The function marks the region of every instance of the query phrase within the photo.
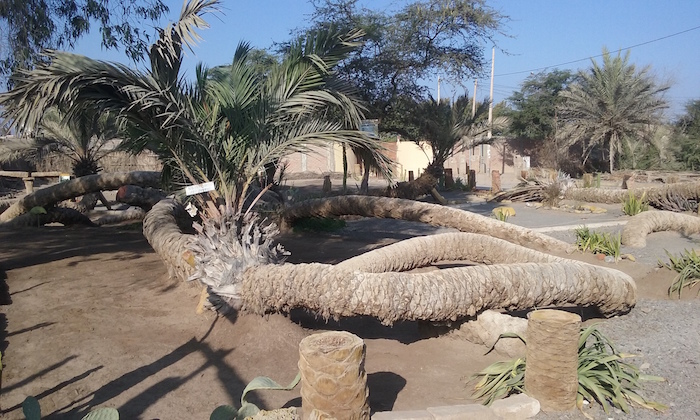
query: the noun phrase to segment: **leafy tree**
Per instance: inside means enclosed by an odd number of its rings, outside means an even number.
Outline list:
[[[141,27],[144,20],[155,22],[169,10],[162,0],[8,0],[0,2],[0,24],[3,28],[0,52],[0,73],[7,76],[19,69],[32,69],[35,64],[47,61],[41,54],[43,49],[56,49],[73,48],[77,40],[89,32],[93,24],[97,22],[102,38],[102,45],[106,48],[117,48],[123,46],[128,57],[134,60],[141,58],[147,46],[148,35]]]
[[[445,1],[425,0],[413,1],[394,13],[359,8],[356,0],[312,0],[316,10],[313,18],[315,27],[327,27],[334,25],[343,28],[362,28],[366,33],[365,44],[340,64],[340,74],[355,84],[369,105],[370,115],[385,122],[386,117],[401,110],[399,101],[403,99],[417,101],[427,98],[427,88],[420,84],[421,80],[432,78],[437,74],[456,82],[470,78],[481,71],[486,61],[483,52],[483,43],[492,43],[494,34],[499,33],[502,22],[508,18],[488,7],[484,0],[457,0]]]
[[[686,112],[681,116],[676,124],[676,128],[675,141],[676,145],[675,156],[678,162],[685,168],[694,171],[700,169],[700,100],[689,101],[685,108]]]
[[[509,134],[517,138],[519,143],[529,143],[534,145],[533,150],[524,153],[529,154],[534,153],[540,163],[560,169],[564,152],[557,142],[557,114],[556,107],[562,100],[558,93],[566,88],[573,78],[572,73],[566,70],[555,70],[530,75],[522,84],[520,90],[512,94],[507,100],[512,107],[507,113],[511,121],[509,129]]]
[[[660,123],[661,113],[668,106],[662,94],[670,88],[667,84],[657,84],[648,66],[639,69],[633,64],[629,64],[629,53],[613,56],[604,48],[602,66],[592,60],[592,67],[587,71],[580,72],[576,81],[560,93],[564,101],[557,108],[563,127],[560,133],[562,139],[570,144],[578,144],[582,146],[584,164],[595,147],[607,147],[610,172],[616,167],[616,156],[622,153],[624,141],[630,146],[632,139],[647,138],[655,126]]]
[[[0,161],[8,162],[20,158],[39,161],[52,154],[57,154],[65,156],[71,161],[73,174],[77,177],[94,174],[100,171],[99,160],[116,150],[114,147],[109,147],[108,142],[116,138],[119,134],[119,128],[116,118],[110,114],[102,114],[88,108],[68,119],[57,108],[51,108],[43,116],[39,130],[34,136],[17,138],[0,144]]]

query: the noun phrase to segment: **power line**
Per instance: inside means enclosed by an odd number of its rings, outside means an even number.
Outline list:
[[[597,55],[562,63],[538,68],[495,75],[494,77],[506,76],[519,74],[539,71],[554,67],[558,67],[576,63],[589,60],[594,58],[598,58],[603,56],[603,54],[599,54]],[[628,47],[620,48],[620,50],[626,50],[634,48],[656,42],[673,37],[695,30],[700,29],[700,25],[692,28],[679,32],[637,44]]]

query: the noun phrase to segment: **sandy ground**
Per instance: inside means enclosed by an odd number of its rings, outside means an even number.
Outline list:
[[[366,362],[372,411],[425,409],[434,406],[470,403],[471,388],[465,382],[474,373],[503,356],[458,338],[447,327],[411,322],[384,327],[372,319],[362,318],[326,323],[302,312],[261,317],[249,315],[218,317],[213,313],[194,314],[200,290],[168,279],[165,268],[136,226],[94,228],[70,227],[26,228],[0,231],[0,348],[3,365],[0,395],[0,419],[22,419],[20,404],[28,394],[39,398],[45,419],[78,419],[94,407],[117,407],[123,419],[206,419],[214,408],[222,404],[238,404],[243,388],[253,378],[262,374],[286,385],[297,373],[298,343],[304,336],[325,330],[346,329],[364,338],[367,346]],[[349,222],[347,227],[335,233],[288,234],[279,239],[292,254],[289,262],[335,262],[405,238],[437,231],[418,224],[365,219]],[[664,256],[662,248],[646,249],[644,258],[637,262],[622,261],[614,267],[630,274],[638,282],[640,298],[674,306],[665,293],[673,273],[656,267],[653,259]],[[251,400],[266,409],[300,405],[298,388],[294,391],[254,392]],[[679,248],[694,246],[698,238],[665,233],[662,240]],[[603,264],[590,255],[575,254],[569,257]],[[684,302],[695,300],[695,292],[686,293]],[[675,419],[672,412],[659,417]]]

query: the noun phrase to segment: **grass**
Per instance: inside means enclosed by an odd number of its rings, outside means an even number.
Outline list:
[[[666,264],[659,261],[659,266],[668,268],[679,273],[674,279],[668,290],[669,296],[677,293],[680,300],[683,288],[691,288],[700,283],[700,258],[694,250],[685,250],[677,258],[667,251],[665,252],[669,258],[670,262]]]
[[[617,262],[620,258],[621,242],[621,235],[619,234],[614,236],[608,233],[602,233],[591,231],[585,226],[575,229],[576,238],[577,236],[576,244],[579,249],[584,252],[588,250],[596,254],[603,254],[607,256],[613,256]]]
[[[638,393],[642,381],[662,381],[664,378],[642,374],[638,368],[622,360],[632,356],[618,352],[608,338],[599,331],[595,325],[580,329],[578,356],[578,382],[577,405],[581,410],[584,400],[591,402],[597,401],[607,414],[612,406],[628,413],[630,404],[635,404],[641,407],[662,411],[668,407],[646,399]],[[526,363],[525,357],[492,364],[471,379],[480,379],[474,388],[473,398],[483,400],[484,405],[489,405],[496,399],[515,393],[523,392]],[[501,335],[512,336],[512,334]]]
[[[646,199],[646,192],[643,192],[640,198],[637,198],[635,194],[631,190],[623,203],[622,209],[623,213],[629,216],[633,216],[649,209],[649,205]]]

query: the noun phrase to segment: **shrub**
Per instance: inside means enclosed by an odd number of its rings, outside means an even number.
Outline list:
[[[629,403],[634,403],[642,407],[662,411],[668,407],[644,398],[637,392],[641,381],[649,380],[662,381],[664,378],[642,374],[638,368],[621,360],[632,356],[619,353],[610,341],[598,330],[596,324],[581,329],[579,337],[578,362],[578,384],[577,405],[581,410],[584,399],[591,402],[597,401],[608,414],[611,406],[629,413]],[[494,400],[512,393],[523,392],[526,358],[519,358],[508,361],[494,363],[472,377],[472,379],[481,378],[475,386],[473,397],[483,400],[484,405],[490,405]],[[508,336],[512,338],[513,334],[505,334],[500,337]]]
[[[695,250],[684,250],[679,257],[675,257],[666,250],[666,253],[670,261],[667,265],[659,261],[659,266],[668,268],[679,273],[674,279],[668,291],[669,296],[677,292],[680,299],[683,288],[691,288],[700,283],[700,257],[696,254]]]
[[[576,236],[577,237],[576,244],[579,249],[584,252],[589,250],[593,253],[599,253],[608,256],[613,256],[617,262],[620,258],[621,240],[621,236],[619,233],[615,236],[606,233],[602,233],[591,231],[585,226],[584,226],[575,230]]]
[[[633,216],[649,209],[649,205],[646,199],[646,192],[643,192],[640,198],[637,198],[635,194],[631,191],[630,191],[623,204],[622,210],[626,215]]]

